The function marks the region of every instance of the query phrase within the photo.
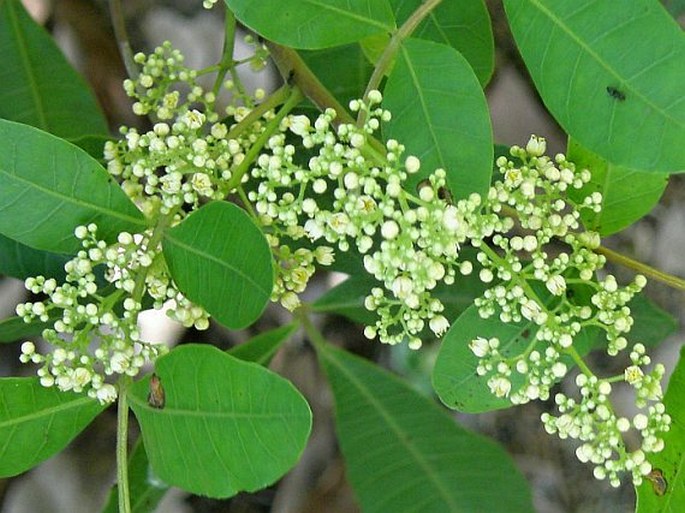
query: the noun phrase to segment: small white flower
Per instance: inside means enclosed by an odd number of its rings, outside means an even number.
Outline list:
[[[391,289],[396,298],[402,299],[407,298],[413,291],[414,287],[414,283],[409,277],[405,276],[399,276],[393,281]]]
[[[555,378],[563,378],[566,374],[567,370],[567,366],[564,363],[560,362],[556,362],[552,367],[552,374],[553,374]]]
[[[538,157],[544,155],[546,148],[546,142],[545,138],[532,135],[531,136],[526,146],[526,151],[530,156]]]
[[[382,224],[381,229],[381,234],[385,240],[391,240],[395,238],[399,233],[399,227],[397,223],[393,220],[387,220]]]
[[[113,385],[109,384],[104,384],[97,390],[96,395],[97,400],[102,404],[110,403],[114,401],[117,397],[117,393],[116,389]]]
[[[490,390],[495,396],[500,398],[508,396],[511,390],[511,382],[507,379],[501,376],[495,376],[488,381],[488,386]]]
[[[130,364],[129,359],[127,355],[121,352],[115,352],[111,356],[109,365],[113,372],[118,374],[122,374],[128,369]]]
[[[490,350],[490,346],[488,340],[482,337],[477,337],[469,342],[469,347],[476,357],[481,358],[487,355]]]
[[[453,233],[457,232],[461,225],[461,223],[458,215],[458,211],[456,207],[450,204],[445,210],[443,217],[443,224],[447,230]]]
[[[280,298],[281,305],[285,308],[290,311],[294,311],[300,304],[299,297],[295,293],[291,292],[287,292]]]
[[[436,336],[440,336],[444,334],[448,330],[449,326],[449,321],[445,317],[441,315],[437,315],[432,318],[429,322],[430,329],[434,332]]]
[[[540,307],[536,301],[529,299],[526,303],[521,306],[521,315],[529,320],[535,320],[542,312]]]
[[[633,418],[633,423],[634,427],[638,430],[643,430],[647,427],[648,423],[648,417],[641,413],[637,413]]]
[[[624,372],[624,378],[627,383],[634,385],[643,380],[644,374],[640,367],[636,365],[633,365],[626,368]]]
[[[564,294],[566,290],[566,283],[564,278],[560,275],[551,276],[547,281],[546,284],[547,289],[553,294],[557,296],[560,296]]]

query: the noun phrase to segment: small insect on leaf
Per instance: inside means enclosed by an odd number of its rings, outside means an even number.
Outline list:
[[[663,496],[666,492],[668,487],[668,483],[663,474],[662,469],[654,468],[644,477],[650,481],[654,492],[658,496]]]
[[[625,93],[613,86],[608,86],[607,85],[606,90],[609,95],[609,96],[618,101],[624,101],[626,98]]]
[[[161,383],[161,379],[154,373],[153,373],[150,380],[149,386],[150,388],[148,396],[148,403],[151,407],[159,409],[163,409],[165,405],[165,393],[163,387]]]

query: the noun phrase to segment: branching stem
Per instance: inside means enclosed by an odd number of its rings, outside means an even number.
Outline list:
[[[128,75],[130,79],[134,80],[138,77],[139,73],[138,67],[135,62],[133,53],[127,31],[120,0],[110,0],[109,4],[110,8],[110,16],[113,24],[114,34],[118,44],[120,53]]]
[[[425,0],[412,14],[392,36],[377,62],[366,88],[363,98],[367,102],[370,91],[378,89],[383,77],[388,71],[399,49],[401,42],[411,35],[411,34],[421,22],[443,0]],[[367,113],[360,109],[357,120],[357,126],[363,126],[365,119]]]
[[[685,280],[676,276],[664,272],[603,246],[600,246],[593,251],[604,256],[608,259],[607,260],[624,266],[640,273],[651,279],[664,283],[669,286],[679,290],[685,291]]]

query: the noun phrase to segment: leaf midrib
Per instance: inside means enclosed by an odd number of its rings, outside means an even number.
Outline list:
[[[32,412],[32,413],[19,416],[6,421],[0,421],[0,430],[19,425],[35,420],[39,420],[43,418],[55,415],[62,412],[86,406],[94,401],[92,398],[84,397],[60,404],[56,406],[47,408]]]
[[[24,65],[27,80],[36,109],[36,112],[40,123],[40,127],[47,130],[49,127],[44,109],[44,105],[39,93],[37,81],[30,65],[31,62],[28,55],[28,51],[26,43],[19,28],[19,20],[11,2],[5,2],[9,18],[16,37],[17,45],[21,60]]]
[[[440,493],[440,496],[450,505],[451,511],[458,511],[458,505],[450,494],[448,484],[444,483],[440,477],[434,470],[420,452],[416,449],[414,445],[405,443],[408,438],[405,432],[394,420],[392,416],[383,405],[376,398],[356,377],[337,361],[336,357],[331,355],[328,348],[322,348],[321,353],[326,360],[337,367],[338,369],[359,392],[372,406],[374,411],[382,417],[392,431],[400,445],[404,446],[406,450],[415,460],[424,471],[424,475],[428,476],[429,480],[433,482]]]
[[[148,226],[144,219],[134,217],[124,214],[119,211],[103,208],[94,203],[89,203],[73,196],[67,196],[45,187],[32,181],[11,173],[0,167],[0,176],[3,175],[29,187],[33,188],[42,193],[55,198],[64,203],[76,205],[76,206],[89,209],[101,214],[117,218],[121,220],[135,224],[142,227]]]
[[[592,58],[611,75],[616,79],[626,84],[626,89],[648,106],[668,120],[680,127],[685,127],[685,123],[680,119],[670,116],[668,112],[664,110],[632,87],[632,82],[624,80],[622,75],[617,72],[605,61],[585,43],[585,41],[576,36],[569,26],[563,23],[561,19],[556,16],[549,9],[545,8],[539,0],[529,0],[530,3],[539,9],[541,13],[548,17],[554,24]]]

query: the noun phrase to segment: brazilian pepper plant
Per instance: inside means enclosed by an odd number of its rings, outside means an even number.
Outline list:
[[[30,377],[0,378],[0,475],[17,476],[60,451],[100,413],[117,403],[117,484],[104,511],[152,511],[169,487],[219,499],[268,487],[297,464],[307,444],[313,417],[307,401],[292,383],[267,368],[271,357],[300,329],[315,351],[335,402],[335,427],[349,478],[362,512],[532,512],[531,489],[501,446],[456,424],[447,408],[475,414],[543,400],[552,406],[540,418],[539,431],[565,439],[600,487],[636,486],[639,512],[684,511],[685,364],[678,363],[666,390],[663,365],[648,355],[673,328],[673,320],[641,294],[649,278],[683,290],[685,282],[606,248],[601,240],[642,218],[658,202],[671,174],[685,169],[685,38],[670,13],[656,1],[504,0],[506,15],[522,58],[546,107],[569,136],[566,154],[549,154],[542,133],[509,148],[494,144],[484,89],[493,73],[493,36],[483,0],[261,0],[225,0],[224,54],[216,65],[198,70],[185,66],[183,55],[168,42],[148,54],[131,51],[117,1],[112,2],[113,21],[130,77],[122,84],[144,129],[122,126],[113,137],[91,93],[45,32],[29,18],[18,0],[0,0],[0,272],[23,280],[31,299],[16,306],[16,316],[0,322],[0,339],[18,344]],[[404,345],[415,351],[438,349],[431,381],[442,407],[384,369],[328,342],[311,317],[325,312],[344,314],[361,323],[369,344]],[[142,336],[138,323],[141,312],[156,308],[184,326],[203,332],[214,322],[236,331],[257,323],[269,302],[280,303],[293,321],[223,352],[207,337],[174,348]],[[280,72],[282,85],[273,91],[248,90],[241,81],[241,67],[261,68],[271,60]],[[312,302],[301,297],[316,271],[339,271],[349,277]],[[238,24],[250,30],[251,57],[240,60],[233,53]],[[602,351],[622,371],[608,375],[586,358],[591,351]],[[140,426],[141,437],[129,455],[129,409]],[[632,406],[615,403],[616,390],[632,395]],[[621,280],[606,270],[607,263],[625,268]],[[214,86],[199,84],[208,75]]]

